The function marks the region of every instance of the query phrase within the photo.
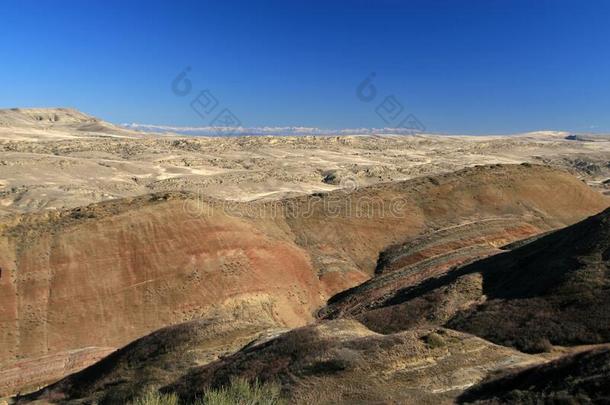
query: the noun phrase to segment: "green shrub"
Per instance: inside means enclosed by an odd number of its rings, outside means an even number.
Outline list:
[[[202,398],[194,402],[181,402],[176,394],[161,394],[156,391],[150,391],[146,394],[128,403],[128,405],[281,405],[285,404],[280,395],[280,387],[276,384],[262,384],[256,379],[252,384],[242,378],[234,378],[229,385],[216,389],[205,390]]]
[[[256,379],[252,384],[242,378],[234,378],[229,385],[218,389],[209,390],[205,391],[203,399],[197,405],[280,405],[285,403],[280,396],[280,387],[276,384],[262,384]]]
[[[161,394],[156,391],[149,391],[148,393],[130,402],[129,401],[129,405],[178,405],[179,401],[176,394]]]
[[[432,332],[424,338],[426,343],[429,347],[433,349],[443,347],[445,346],[445,342],[444,338],[440,335],[434,332]]]

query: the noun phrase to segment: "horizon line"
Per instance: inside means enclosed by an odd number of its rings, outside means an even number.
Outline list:
[[[557,130],[549,130],[549,129],[500,134],[476,134],[430,131],[401,127],[383,127],[377,128],[369,127],[333,129],[307,126],[259,126],[249,127],[237,126],[233,127],[213,126],[189,126],[133,123],[121,123],[117,125],[128,129],[146,132],[170,132],[184,135],[203,136],[223,136],[232,135],[236,136],[257,135],[261,136],[286,135],[297,135],[306,136],[318,135],[322,136],[335,135],[433,135],[460,136],[496,136],[538,134],[561,135],[570,135],[575,131]]]

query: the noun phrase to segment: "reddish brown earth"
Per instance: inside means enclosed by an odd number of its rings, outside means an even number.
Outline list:
[[[122,202],[121,212],[100,214],[103,218],[78,218],[34,219],[18,232],[20,239],[9,236],[2,257],[15,259],[4,263],[2,306],[2,363],[8,368],[14,360],[95,345],[117,347],[160,327],[202,317],[220,318],[225,322],[239,321],[263,328],[272,325],[298,326],[310,320],[312,309],[321,304],[319,282],[304,251],[294,244],[276,228],[267,233],[245,220],[217,213],[211,218],[193,218],[183,209],[184,199],[154,202]],[[111,210],[107,205],[89,208],[87,212]]]
[[[250,380],[274,381],[281,386],[283,395],[294,404],[372,403],[445,404],[461,401],[483,403],[606,403],[608,392],[608,317],[610,305],[607,294],[610,277],[607,264],[610,257],[610,208],[576,224],[511,246],[509,251],[425,280],[418,285],[397,290],[381,309],[400,308],[394,315],[405,318],[402,330],[388,330],[396,324],[391,316],[377,316],[376,330],[383,324],[386,329],[375,332],[355,320],[342,319],[320,322],[290,331],[256,339],[235,352],[211,362],[201,358],[209,349],[209,323],[196,321],[162,329],[132,343],[86,369],[22,399],[19,403],[38,400],[63,403],[124,403],[150,389],[176,393],[188,403],[209,388],[221,387],[237,376]],[[549,339],[547,353],[531,355],[506,346],[520,346],[530,338],[534,343],[541,338]],[[439,327],[443,315],[453,317],[447,325],[452,328],[466,328],[470,333]],[[467,322],[455,322],[456,314],[467,317]],[[368,317],[377,310],[360,313]],[[476,299],[488,302],[477,306]],[[368,325],[372,319],[362,319]],[[502,345],[493,344],[498,338]]]
[[[415,285],[423,280],[440,275],[456,267],[503,251],[500,247],[513,240],[539,233],[540,229],[529,223],[520,221],[514,218],[492,218],[492,219],[466,223],[426,233],[402,245],[394,246],[381,253],[374,278],[358,286],[340,293],[331,298],[328,305],[320,313],[321,317],[335,318],[343,316],[356,316],[377,307],[398,289]]]
[[[271,202],[226,204],[219,201],[200,201],[187,194],[170,193],[106,202],[72,210],[13,216],[3,221],[0,242],[0,368],[12,368],[17,361],[93,346],[118,347],[164,326],[202,318],[216,325],[235,325],[236,335],[226,339],[237,344],[263,328],[301,326],[313,320],[313,314],[329,296],[361,283],[375,273],[379,252],[398,246],[406,246],[415,238],[428,238],[432,241],[416,252],[408,251],[379,272],[390,277],[423,260],[434,260],[457,248],[462,252],[433,266],[430,274],[445,271],[448,266],[488,254],[502,244],[573,223],[608,206],[608,200],[565,172],[540,166],[522,165],[497,165],[467,169],[444,175],[358,189],[349,195],[341,191]]]
[[[19,387],[23,392],[27,392],[49,383],[53,382],[66,375],[77,372],[91,364],[97,362],[111,353],[115,349],[109,348],[93,347],[73,350],[66,352],[60,352],[48,355],[16,362],[11,367],[0,370],[0,392],[12,392],[15,387]]]

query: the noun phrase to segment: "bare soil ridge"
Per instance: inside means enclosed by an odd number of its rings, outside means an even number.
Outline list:
[[[44,401],[90,401],[123,402],[147,387],[177,392],[190,399],[206,386],[221,386],[232,375],[280,380],[285,396],[306,402],[381,402],[393,399],[446,404],[496,371],[540,363],[571,349],[556,346],[605,342],[606,300],[598,293],[607,288],[606,221],[551,233],[603,210],[609,206],[610,142],[547,132],[495,137],[385,136],[192,138],[129,131],[71,109],[1,109],[0,115],[0,395],[34,389],[89,365],[113,349],[129,344],[97,364],[34,395]],[[594,306],[597,325],[582,321],[582,301]],[[486,262],[506,271],[485,270]],[[495,329],[498,317],[511,321]],[[339,319],[328,322],[316,320],[316,316]],[[563,270],[555,275],[546,262]]]
[[[339,319],[302,327],[288,332],[259,338],[245,345],[241,350],[212,362],[201,361],[202,349],[206,347],[204,330],[207,325],[199,321],[166,328],[136,341],[94,365],[30,396],[25,400],[46,399],[68,403],[99,401],[103,403],[123,402],[150,389],[176,393],[184,400],[194,400],[207,388],[224,386],[235,376],[279,383],[285,396],[293,403],[374,403],[388,401],[402,403],[525,403],[575,400],[581,402],[603,403],[608,394],[608,347],[607,322],[610,305],[607,299],[610,232],[610,208],[601,213],[500,254],[476,262],[437,278],[432,277],[405,291],[398,291],[387,305],[417,304],[416,300],[439,293],[446,296],[465,295],[467,283],[459,283],[465,278],[476,274],[487,301],[480,305],[471,302],[469,307],[447,306],[460,316],[480,317],[463,323],[455,322],[455,316],[446,324],[451,328],[467,326],[469,334],[433,324],[436,314],[424,311],[415,314],[404,306],[402,314],[410,318],[419,317],[420,321],[398,331],[373,331],[355,320]],[[522,346],[511,338],[530,336],[551,340],[553,344],[571,346],[580,353],[562,356],[566,348],[548,348],[553,353],[527,354],[507,346]],[[531,311],[525,315],[536,323],[514,322],[515,309]],[[560,325],[579,334],[567,336],[555,327]],[[582,343],[606,343],[597,348],[579,348]],[[501,335],[502,347],[482,338],[497,340]],[[514,300],[531,300],[524,306],[515,305]],[[504,300],[496,307],[499,294]],[[557,301],[545,306],[542,301]]]
[[[119,201],[110,201],[72,210],[12,216],[2,225],[0,297],[2,326],[0,360],[6,367],[18,360],[91,346],[117,347],[164,326],[201,318],[232,324],[247,331],[293,327],[313,321],[313,314],[331,295],[361,283],[374,274],[379,252],[437,229],[481,221],[481,227],[486,229],[490,218],[510,218],[517,231],[495,234],[478,242],[492,246],[569,224],[608,206],[607,199],[564,171],[540,166],[524,165],[497,165],[465,169],[451,174],[361,188],[350,194],[338,191],[327,194],[292,198],[276,202],[256,202],[227,205],[222,201],[196,198],[188,194],[167,193]],[[379,201],[367,215],[356,215],[363,201]],[[400,203],[390,216],[383,208],[398,199]],[[464,241],[472,239],[467,232]]]

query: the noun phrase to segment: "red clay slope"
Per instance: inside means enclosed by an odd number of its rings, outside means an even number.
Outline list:
[[[201,201],[179,194],[158,195],[103,203],[69,211],[20,216],[6,221],[0,227],[0,368],[10,367],[17,360],[93,346],[117,347],[164,326],[204,317],[228,323],[244,319],[255,327],[284,326],[292,327],[310,322],[313,313],[331,295],[365,281],[374,272],[379,252],[390,246],[407,242],[422,233],[464,223],[500,218],[513,221],[519,232],[501,237],[506,242],[575,222],[606,207],[609,201],[567,173],[538,165],[475,167],[445,175],[359,189],[349,195],[340,192],[284,200],[279,203],[246,203],[228,206],[218,201]]]

